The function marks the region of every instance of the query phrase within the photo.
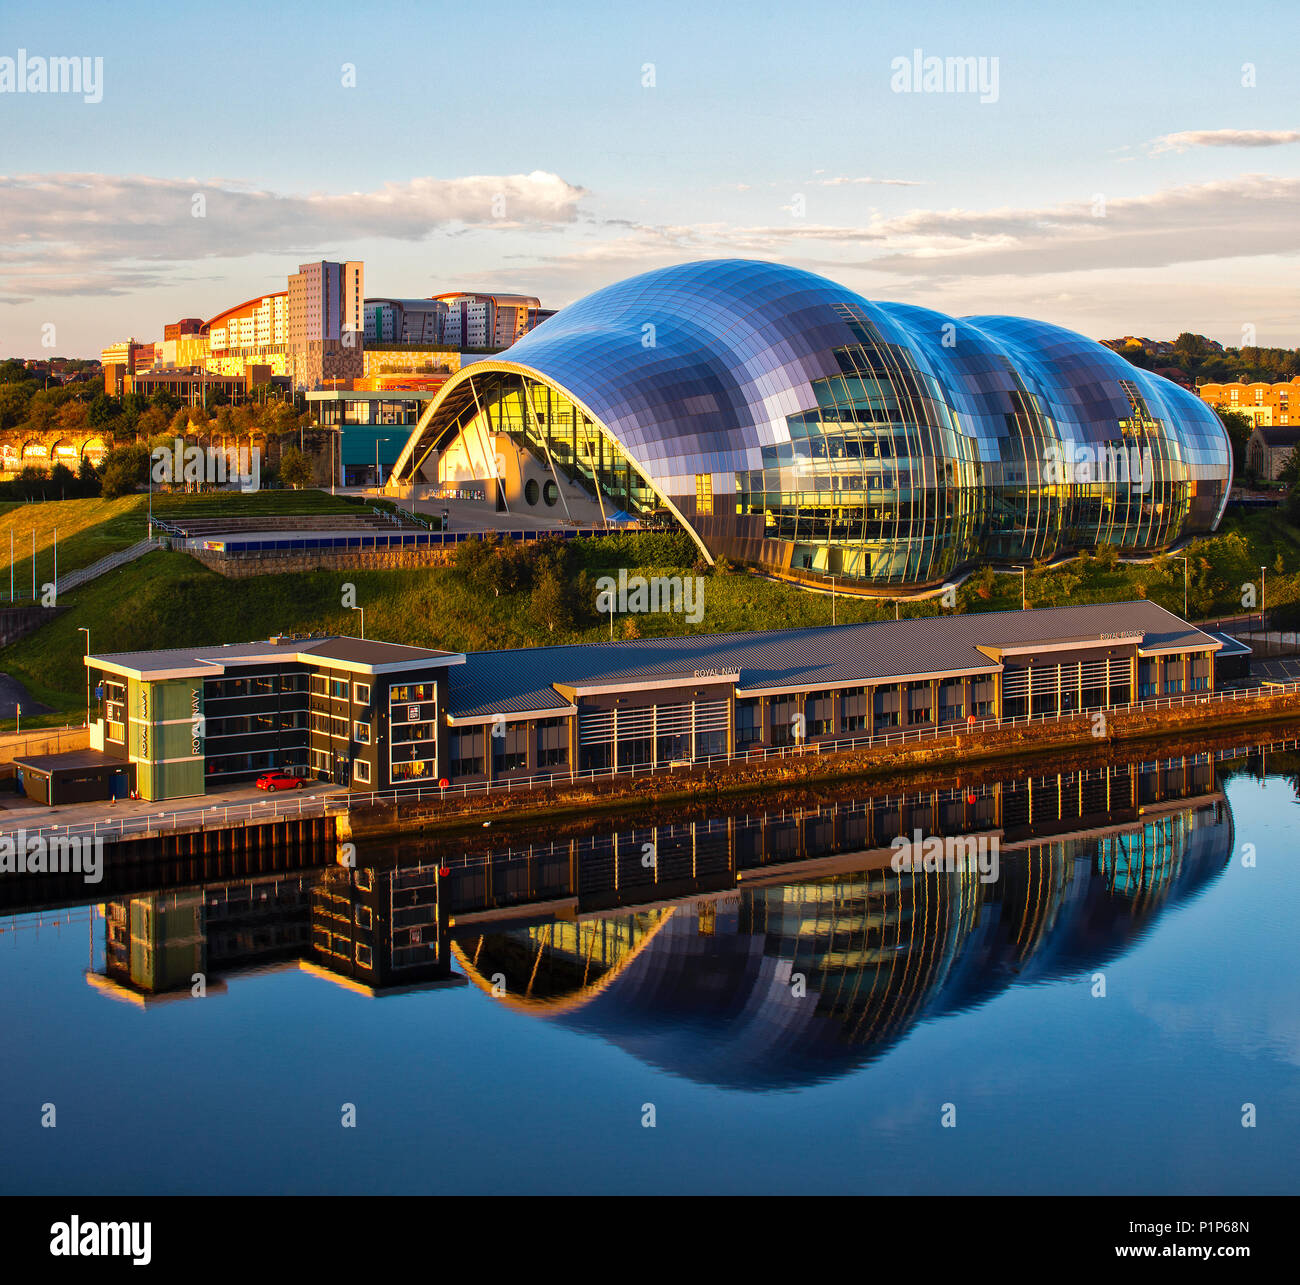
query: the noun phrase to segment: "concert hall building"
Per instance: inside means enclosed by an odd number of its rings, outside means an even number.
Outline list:
[[[1095,341],[1051,324],[1009,316],[952,317],[916,306],[870,301],[816,274],[772,263],[722,259],[678,265],[620,281],[561,310],[504,351],[463,368],[443,385],[413,430],[391,475],[394,486],[470,486],[498,510],[570,525],[646,521],[685,529],[708,562],[720,556],[787,578],[860,590],[937,585],[974,565],[1031,562],[1108,544],[1137,552],[1157,552],[1190,535],[1216,529],[1233,478],[1229,438],[1215,411],[1192,392],[1130,363]]]

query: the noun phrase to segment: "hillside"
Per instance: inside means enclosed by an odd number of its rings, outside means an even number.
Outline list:
[[[89,498],[29,503],[0,501],[0,597],[7,596],[10,558],[9,530],[13,532],[15,596],[31,596],[32,570],[32,532],[36,534],[37,585],[52,581],[54,566],[54,534],[58,533],[58,568],[61,575],[94,562],[145,537],[151,498],[148,494],[136,494],[115,499]],[[280,514],[345,513],[363,511],[372,504],[390,507],[389,502],[330,495],[318,490],[267,490],[245,494],[229,492],[187,494],[158,491],[152,495],[153,515],[164,518],[213,514],[250,516]]]

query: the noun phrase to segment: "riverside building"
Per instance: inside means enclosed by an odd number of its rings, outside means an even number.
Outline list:
[[[92,749],[109,761],[128,761],[139,793],[153,800],[193,795],[276,768],[364,791],[473,785],[491,787],[529,778],[565,779],[589,773],[659,770],[801,746],[829,751],[884,734],[1020,718],[1128,708],[1147,699],[1211,693],[1221,641],[1149,601],[797,629],[660,638],[462,654],[344,637],[279,637],[266,642],[86,657],[95,698],[91,724]]]

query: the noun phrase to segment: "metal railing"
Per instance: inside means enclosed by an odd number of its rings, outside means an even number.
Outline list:
[[[151,535],[128,547],[108,555],[87,566],[66,573],[57,580],[56,591],[66,592],[76,588],[118,567],[141,557],[157,547]]]
[[[1143,713],[1189,705],[1204,705],[1233,700],[1270,698],[1275,695],[1300,693],[1300,681],[1278,681],[1259,688],[1232,689],[1148,698],[1126,705],[1057,713],[1030,714],[999,718],[992,716],[974,717],[951,723],[854,736],[830,734],[818,739],[785,746],[760,746],[724,754],[701,756],[685,761],[680,769],[664,762],[585,770],[563,770],[526,776],[508,776],[497,780],[402,788],[371,792],[349,792],[345,797],[346,811],[396,801],[410,802],[487,793],[505,793],[572,783],[666,775],[677,770],[807,756],[951,738],[964,733],[1059,723],[1091,722],[1099,715],[1118,713]]]
[[[798,758],[884,746],[917,744],[956,737],[964,733],[1094,721],[1098,714],[1151,712],[1191,705],[1208,705],[1300,693],[1300,681],[1279,681],[1256,687],[1150,698],[1128,705],[1058,713],[1029,714],[1000,719],[990,716],[941,725],[855,736],[831,735],[812,741],[783,746],[761,746],[725,754],[696,757],[677,769],[663,763],[507,777],[499,780],[390,789],[386,791],[356,792],[337,786],[335,792],[291,799],[270,798],[230,805],[216,803],[137,814],[120,820],[28,826],[0,822],[0,835],[22,830],[29,836],[121,839],[175,831],[187,826],[205,827],[220,820],[222,828],[287,819],[336,815],[388,803],[408,803],[484,794],[504,794],[569,784],[666,776],[677,770]]]
[[[222,828],[252,825],[279,820],[320,817],[339,809],[340,796],[332,793],[291,799],[270,798],[239,804],[211,804],[147,812],[120,819],[61,824],[24,825],[20,819],[0,823],[0,834],[11,834],[21,831],[29,837],[52,837],[120,839],[175,832],[187,827],[214,828],[218,820]]]

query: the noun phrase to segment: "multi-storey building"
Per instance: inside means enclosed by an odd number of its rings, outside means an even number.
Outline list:
[[[165,326],[159,361],[164,368],[187,369],[206,367],[210,351],[207,323],[197,318],[187,318]]]
[[[110,345],[100,351],[105,393],[111,396],[119,396],[130,391],[130,381],[137,371],[144,371],[153,367],[157,354],[157,346],[152,343],[142,343],[131,338]]]
[[[444,320],[448,311],[448,305],[440,299],[395,299],[379,298],[365,300],[364,337],[367,343],[430,344],[443,344]]]
[[[1205,383],[1198,388],[1199,395],[1206,403],[1219,409],[1236,411],[1246,415],[1258,426],[1286,426],[1300,423],[1300,375],[1288,381],[1275,383],[1257,382]]]
[[[508,347],[552,312],[542,309],[538,299],[530,296],[460,292],[451,292],[434,296],[435,300],[443,301],[448,309],[443,328],[445,342],[464,349]]]
[[[136,790],[147,800],[202,794],[208,784],[247,779],[273,767],[368,789],[436,778],[438,687],[443,669],[464,661],[460,654],[343,637],[274,637],[267,642],[86,657],[96,695],[91,722],[91,750],[132,765]]]
[[[288,296],[286,290],[253,298],[216,315],[206,325],[208,350],[206,366],[211,373],[234,376],[246,375],[249,365],[267,367],[276,375],[288,374]]]
[[[351,380],[363,374],[364,316],[364,267],[360,261],[336,262],[318,261],[302,265],[288,280],[288,320],[289,372],[295,389],[317,389],[334,380]]]

